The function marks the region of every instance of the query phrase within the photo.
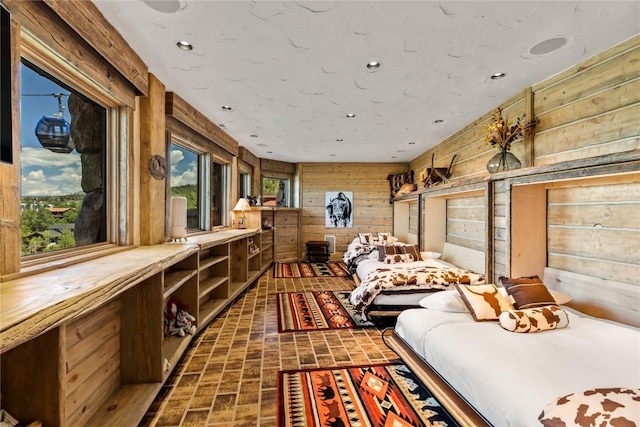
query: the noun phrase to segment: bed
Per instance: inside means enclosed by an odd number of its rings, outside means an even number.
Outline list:
[[[586,400],[603,393],[616,411],[628,411],[625,416],[635,418],[636,425],[640,425],[640,328],[594,317],[561,304],[569,325],[533,333],[519,333],[505,330],[498,321],[475,321],[469,311],[460,310],[458,303],[442,303],[446,294],[441,293],[439,304],[422,302],[427,308],[411,309],[401,313],[392,332],[385,331],[387,344],[434,390],[445,406],[449,405],[463,425],[491,425],[499,427],[549,425],[563,425],[540,423],[539,416],[545,421],[563,416],[573,417],[576,424],[579,417],[596,416]],[[628,404],[621,406],[614,404],[626,398]],[[548,281],[546,272],[542,282]]]
[[[456,283],[484,284],[485,256],[483,252],[445,242],[442,254],[434,252],[420,252],[421,261],[403,262],[391,264],[380,261],[380,257],[376,256],[360,260],[357,266],[355,275],[358,285],[350,294],[350,303],[365,317],[397,316],[404,309],[418,306],[419,301],[428,293],[449,289]],[[375,250],[371,255],[377,255]]]

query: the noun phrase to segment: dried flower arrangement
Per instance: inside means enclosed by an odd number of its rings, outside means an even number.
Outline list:
[[[523,118],[527,115],[526,114],[522,117],[518,117],[514,123],[509,123],[502,117],[502,108],[497,108],[493,116],[493,120],[484,128],[484,142],[497,148],[501,151],[509,151],[511,147],[512,142],[521,138],[524,136],[524,131],[533,128],[538,122],[538,120],[533,120],[526,124],[523,123]]]

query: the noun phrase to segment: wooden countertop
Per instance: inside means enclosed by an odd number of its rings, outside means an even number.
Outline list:
[[[178,245],[164,244],[154,246],[140,247],[124,251],[54,270],[5,282],[0,284],[0,354],[5,352],[39,335],[92,310],[143,280],[161,272],[168,266],[182,260],[199,250],[195,244],[184,244]]]

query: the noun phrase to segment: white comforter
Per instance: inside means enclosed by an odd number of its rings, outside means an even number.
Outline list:
[[[564,395],[600,387],[617,387],[640,388],[640,330],[572,312],[568,328],[532,333],[517,333],[505,331],[497,322],[475,322],[469,313],[453,313],[422,309],[412,309],[402,312],[396,323],[396,332],[454,388],[496,427],[527,427],[539,425],[538,417],[545,405]]]

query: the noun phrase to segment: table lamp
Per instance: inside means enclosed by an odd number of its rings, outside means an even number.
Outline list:
[[[237,203],[233,210],[235,211],[239,211],[243,214],[238,218],[238,229],[246,229],[246,219],[245,210],[250,209],[250,205],[247,200],[248,199],[242,198],[240,198]]]

